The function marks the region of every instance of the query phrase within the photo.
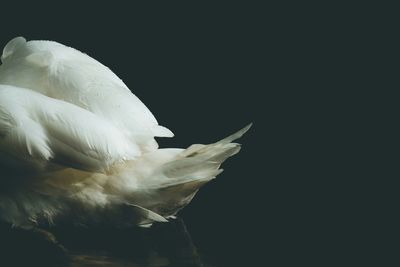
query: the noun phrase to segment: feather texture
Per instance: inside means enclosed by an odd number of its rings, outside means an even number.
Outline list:
[[[1,59],[3,63],[0,67],[0,172],[0,219],[20,227],[38,224],[51,224],[61,220],[82,224],[112,224],[121,226],[132,225],[148,226],[153,222],[164,222],[189,203],[201,186],[213,179],[221,172],[220,165],[229,157],[239,152],[240,145],[232,142],[243,135],[251,125],[220,141],[209,145],[195,144],[186,149],[169,148],[160,150],[153,137],[158,136],[171,137],[172,132],[158,124],[155,118],[142,102],[132,94],[123,82],[105,66],[83,53],[55,42],[47,41],[28,41],[18,36],[5,46]]]
[[[50,98],[27,89],[4,85],[0,85],[0,108],[1,112],[0,127],[3,137],[0,141],[1,152],[3,156],[8,155],[18,160],[19,163],[27,164],[34,163],[43,167],[48,161],[58,162],[67,166],[85,170],[94,170],[99,171],[107,168],[118,161],[133,159],[141,154],[138,147],[126,137],[115,127],[107,121],[82,108],[60,100]]]
[[[32,41],[26,42],[24,38],[18,37],[9,42],[4,50],[2,59],[3,63],[0,67],[0,84],[7,84],[31,89],[50,97],[71,103],[89,111],[107,120],[115,126],[128,134],[138,145],[144,151],[157,149],[153,136],[164,137],[173,137],[172,132],[166,128],[158,125],[157,121],[153,115],[146,107],[111,70],[94,59],[77,50],[52,41]]]

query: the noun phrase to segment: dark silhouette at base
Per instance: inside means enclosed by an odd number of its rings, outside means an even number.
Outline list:
[[[157,266],[192,267],[205,267],[193,242],[183,220],[179,218],[166,223],[155,224],[150,228],[140,228],[136,227],[121,229],[106,227],[76,227],[59,225],[48,229],[23,229],[13,228],[6,224],[0,224],[0,266],[15,267],[23,266],[28,267],[35,266],[50,267],[93,267],[97,266],[120,267],[153,267]]]

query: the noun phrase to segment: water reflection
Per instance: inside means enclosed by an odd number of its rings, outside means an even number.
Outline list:
[[[95,267],[99,266],[116,267],[159,267],[166,266],[205,267],[193,243],[185,224],[182,219],[177,219],[168,223],[155,225],[147,229],[136,228],[130,229],[115,229],[103,227],[93,228],[59,226],[51,230],[58,242],[45,232],[39,232],[12,229],[1,226],[0,233],[1,238],[0,243],[1,259],[5,266],[9,267],[16,266],[47,266],[56,267],[60,266],[79,267]]]

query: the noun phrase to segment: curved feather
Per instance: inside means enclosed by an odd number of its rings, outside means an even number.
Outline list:
[[[154,136],[165,137],[173,137],[172,132],[166,128],[159,125],[152,113],[147,108],[110,69],[87,55],[77,50],[52,41],[26,41],[21,37],[17,37],[9,42],[3,52],[3,63],[0,67],[0,83],[12,85],[31,89],[53,98],[59,99],[73,104],[89,111],[106,120],[129,135],[130,139],[136,142],[143,151],[153,150],[157,148]]]
[[[82,108],[60,100],[56,100],[27,89],[4,85],[0,85],[0,142],[0,152],[4,158],[8,156],[10,162],[13,158],[19,165],[44,166],[49,160],[66,166],[84,170],[105,171],[108,167],[117,162],[133,159],[141,154],[140,149],[116,128],[106,120]]]

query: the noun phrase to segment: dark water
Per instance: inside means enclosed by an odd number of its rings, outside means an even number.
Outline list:
[[[216,266],[213,264],[205,261],[194,244],[185,224],[182,219],[177,219],[168,223],[155,225],[147,229],[136,228],[128,229],[59,227],[50,230],[52,234],[45,231],[38,231],[14,229],[4,226],[0,229],[1,266],[9,267],[16,266],[46,266],[93,267],[99,266],[116,267],[143,267],[180,266],[195,267]]]

